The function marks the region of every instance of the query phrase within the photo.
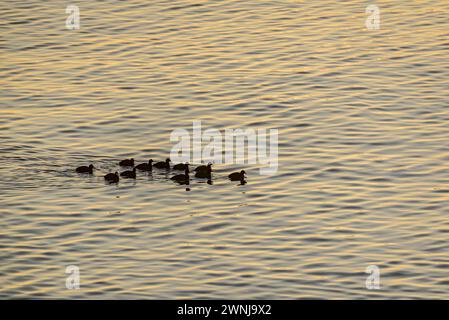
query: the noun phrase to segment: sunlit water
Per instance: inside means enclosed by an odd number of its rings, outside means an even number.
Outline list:
[[[0,1],[0,86],[0,298],[338,298],[449,298],[449,37],[447,1],[377,1],[381,11],[381,30],[371,31],[365,27],[367,1],[75,1],[81,11],[81,30],[65,29],[67,1]],[[172,173],[139,174],[136,181],[122,180],[117,186],[104,184],[103,174],[117,170],[117,160],[131,156],[142,162],[150,158],[164,160],[171,150],[170,133],[175,128],[191,129],[193,120],[201,120],[204,128],[275,128],[279,130],[279,170],[275,176],[259,176],[259,165],[215,165],[213,186],[194,179],[189,191],[167,179]],[[81,290],[66,290],[65,267],[77,264],[81,273]],[[365,268],[376,264],[381,270],[381,290],[367,291]],[[226,179],[226,175],[242,167],[248,172],[248,184],[241,186]],[[80,176],[73,171],[77,165],[91,163],[99,168],[93,177]]]

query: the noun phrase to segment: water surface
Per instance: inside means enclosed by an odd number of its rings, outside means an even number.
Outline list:
[[[66,1],[1,1],[0,44],[0,294],[0,298],[103,298],[110,299],[239,298],[243,299],[284,298],[449,298],[449,166],[449,83],[448,1],[377,1],[381,11],[381,30],[371,32],[365,28],[365,1],[127,1],[76,1],[81,11],[81,30],[66,30]],[[104,184],[102,174],[117,170],[116,161],[131,156],[141,161],[165,159],[173,145],[169,138],[173,128],[191,129],[192,122],[201,120],[204,128],[275,128],[279,130],[279,172],[273,177],[259,176],[259,165],[216,165],[213,185],[194,180],[188,190],[167,180],[166,173],[140,174],[136,181],[121,181],[117,186]],[[371,292],[365,288],[366,266],[377,265],[381,271],[381,290]],[[66,290],[65,267],[76,264],[81,270],[81,290]],[[226,180],[227,174],[242,167],[248,172],[248,184],[242,186]],[[82,177],[72,171],[78,165],[93,162],[99,169],[93,177]]]

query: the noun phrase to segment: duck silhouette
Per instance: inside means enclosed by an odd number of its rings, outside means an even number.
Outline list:
[[[166,170],[170,169],[170,164],[171,160],[168,158],[164,161],[166,162],[158,162],[153,165],[155,168],[164,169],[168,169]]]
[[[184,174],[179,174],[172,177],[170,179],[174,181],[188,183],[189,181],[189,171],[188,167],[187,167]]]
[[[243,170],[239,171],[241,172],[235,172],[228,175],[228,178],[232,181],[244,181],[246,172]]]
[[[127,171],[122,172],[122,173],[119,175],[123,177],[136,179],[136,168],[133,168],[133,170]]]
[[[119,177],[118,172],[114,172],[116,173],[109,173],[104,176],[104,179],[109,182],[114,183],[115,183],[119,181]]]
[[[208,165],[203,165],[199,166],[193,170],[196,172],[212,172],[212,163],[208,163]]]
[[[79,173],[87,173],[91,174],[93,173],[93,169],[95,169],[95,167],[91,164],[88,166],[81,166],[77,168],[76,167],[76,172]]]
[[[138,170],[147,171],[152,171],[152,166],[153,160],[151,159],[147,162],[149,163],[142,163],[136,166],[136,167]]]
[[[196,178],[205,178],[209,180],[211,180],[211,174],[212,170],[210,166],[205,166],[206,169],[205,170],[201,170],[196,172],[195,175]]]
[[[187,168],[189,164],[187,162],[185,163],[180,163],[173,166],[173,170],[182,170],[182,171],[186,169]]]
[[[119,163],[120,166],[134,166],[134,159],[133,158],[129,159],[121,160]]]

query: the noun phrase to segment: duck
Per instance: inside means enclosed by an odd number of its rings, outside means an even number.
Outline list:
[[[232,181],[244,181],[246,172],[243,170],[239,171],[241,172],[235,172],[228,175],[228,178]]]
[[[131,170],[129,171],[125,171],[120,174],[120,176],[128,178],[131,178],[136,179],[136,168],[135,166],[131,172]]]
[[[206,170],[201,170],[196,172],[195,175],[196,178],[208,178],[206,179],[211,180],[211,174],[212,170],[211,167],[205,166],[206,168]]]
[[[119,163],[120,166],[134,166],[134,159],[133,158],[129,159],[121,160]]]
[[[76,172],[79,173],[87,173],[91,174],[93,173],[93,169],[95,169],[95,167],[91,164],[88,166],[81,166],[77,168],[76,167]]]
[[[174,181],[181,182],[188,182],[189,180],[189,171],[188,167],[187,167],[184,174],[179,174],[172,177],[170,179]]]
[[[208,165],[203,165],[199,166],[193,170],[196,172],[212,172],[212,163],[208,163]]]
[[[112,183],[115,183],[119,181],[119,177],[118,172],[114,172],[116,173],[109,173],[104,176],[104,178],[107,182],[108,181]]]
[[[170,164],[171,160],[168,158],[164,161],[166,162],[158,162],[154,164],[154,167],[161,169],[168,169],[166,170],[170,169]]]
[[[142,163],[136,166],[137,169],[144,171],[152,171],[152,166],[153,160],[151,159],[147,162],[149,163]]]
[[[173,166],[173,170],[185,170],[188,166],[189,165],[186,161],[186,163],[180,163]]]

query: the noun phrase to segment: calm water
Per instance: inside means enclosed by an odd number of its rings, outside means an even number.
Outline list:
[[[448,1],[377,1],[381,11],[381,31],[368,31],[365,26],[367,1],[154,1],[135,0],[129,1],[75,1],[81,11],[81,30],[65,29],[67,1],[1,1],[0,80],[0,298],[333,298],[449,298],[449,54]],[[226,180],[226,174],[243,166],[217,165],[213,185],[194,180],[188,192],[159,171],[151,175],[139,174],[137,181],[121,181],[118,186],[104,184],[103,174],[117,168],[116,160],[132,156],[140,161],[165,158],[174,144],[168,139],[173,128],[191,129],[193,120],[201,120],[204,128],[277,128],[279,132],[279,172],[273,177],[260,176],[257,165],[244,165],[250,179],[245,187]],[[381,289],[375,292],[365,289],[366,266],[377,265],[381,271]],[[81,290],[66,290],[65,267],[74,264],[81,270]],[[78,165],[93,162],[99,169],[93,177],[80,177],[72,171]]]

